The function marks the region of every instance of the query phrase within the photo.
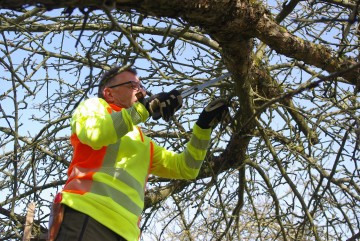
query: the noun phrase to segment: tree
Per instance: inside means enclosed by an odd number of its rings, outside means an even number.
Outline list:
[[[192,182],[172,181],[150,177],[142,223],[143,236],[151,240],[354,240],[359,237],[360,188],[359,151],[360,142],[359,99],[358,92],[360,85],[358,53],[358,1],[301,1],[293,0],[284,2],[232,1],[158,1],[39,1],[1,0],[1,59],[2,73],[0,135],[2,148],[1,167],[0,231],[3,240],[20,239],[25,221],[25,205],[34,200],[38,205],[33,234],[46,230],[51,198],[64,184],[67,167],[71,158],[71,149],[68,142],[70,113],[80,101],[94,94],[94,86],[100,74],[114,63],[136,66],[144,82],[153,92],[165,89],[188,87],[230,71],[231,77],[217,85],[187,99],[182,109],[170,123],[149,121],[144,126],[149,135],[165,146],[179,151],[189,138],[189,130],[202,108],[213,98],[228,98],[231,104],[232,121],[214,130],[209,152],[198,178]]]

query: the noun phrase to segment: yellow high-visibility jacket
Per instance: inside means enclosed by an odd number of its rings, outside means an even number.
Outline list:
[[[68,170],[68,179],[62,191],[61,203],[90,216],[127,240],[132,241],[138,240],[140,233],[139,225],[141,213],[144,206],[144,192],[148,175],[153,174],[161,177],[181,179],[195,179],[205,157],[211,134],[211,129],[202,129],[195,124],[191,138],[182,154],[167,150],[153,142],[150,138],[143,134],[137,124],[146,121],[149,115],[145,107],[141,103],[136,103],[130,108],[121,110],[118,106],[109,104],[101,98],[91,98],[80,103],[73,114],[71,122],[71,142],[74,149],[73,158]]]

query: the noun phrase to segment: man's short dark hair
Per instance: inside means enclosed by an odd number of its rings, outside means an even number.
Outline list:
[[[101,77],[99,81],[98,90],[98,97],[104,99],[103,92],[104,89],[107,85],[109,83],[113,80],[115,76],[123,72],[130,72],[134,74],[135,75],[137,75],[137,71],[134,68],[121,66],[117,66],[113,67],[104,73]]]

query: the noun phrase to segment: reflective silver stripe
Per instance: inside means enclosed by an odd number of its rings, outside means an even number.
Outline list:
[[[140,183],[133,177],[127,172],[123,169],[119,168],[115,169],[113,169],[112,168],[111,173],[107,172],[105,172],[120,181],[124,183],[136,191],[141,199],[142,201],[144,198],[144,189]]]
[[[192,135],[191,139],[190,140],[190,144],[196,148],[199,149],[206,150],[208,147],[210,140],[205,140],[199,139],[196,135]]]
[[[199,169],[201,167],[202,163],[203,160],[195,160],[188,150],[186,149],[184,152],[185,157],[185,161],[188,167],[195,169]]]
[[[140,123],[141,123],[141,117],[134,106],[131,107],[125,110],[129,113],[129,114],[131,118],[134,125],[136,125]]]
[[[124,119],[122,115],[123,115],[121,111],[117,112],[115,112],[111,113],[111,117],[113,121],[114,125],[114,127],[116,131],[118,138],[120,138],[128,133],[129,129],[129,128]]]
[[[113,121],[115,129],[117,133],[117,136],[120,138],[125,135],[126,135],[129,130],[129,127],[124,119],[122,111],[118,111],[120,112],[113,112],[111,113],[111,117]],[[125,110],[128,114],[129,114],[133,124],[135,125],[141,122],[141,117],[134,107],[132,107]]]
[[[137,216],[140,216],[142,211],[142,207],[140,207],[130,199],[127,195],[122,192],[107,185],[104,185],[104,183],[93,181],[92,187],[91,190],[92,193],[97,194],[108,197],[115,201],[117,203],[122,206],[130,212]]]
[[[144,198],[144,189],[140,182],[139,182],[127,172],[123,169],[115,167],[115,164],[119,149],[120,143],[121,143],[121,139],[119,139],[117,143],[109,145],[107,148],[106,153],[104,157],[103,164],[99,172],[102,172],[114,177],[118,180],[124,183],[133,189],[135,189],[142,201]]]
[[[122,139],[118,139],[118,140],[116,143],[108,145],[106,149],[106,152],[104,156],[102,167],[110,167],[114,168],[115,166],[116,159],[119,151],[121,140]]]

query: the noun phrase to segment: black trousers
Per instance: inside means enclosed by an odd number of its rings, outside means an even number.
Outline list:
[[[59,232],[55,241],[126,241],[126,240],[94,219],[87,215],[65,206],[64,218],[60,228]]]

